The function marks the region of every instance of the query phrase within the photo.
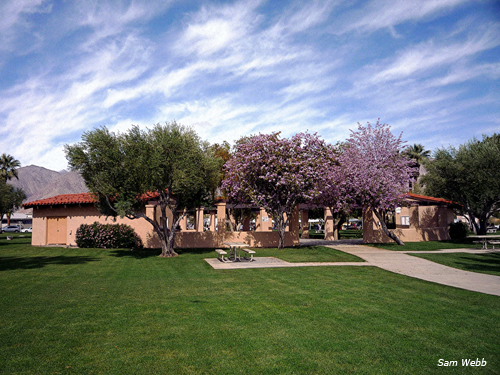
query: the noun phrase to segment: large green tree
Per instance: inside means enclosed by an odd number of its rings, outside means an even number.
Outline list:
[[[485,234],[488,220],[493,214],[500,211],[500,137],[495,134],[490,137],[483,136],[482,140],[473,139],[457,148],[452,147],[435,151],[433,160],[426,163],[427,174],[421,178],[426,187],[425,192],[429,195],[445,198],[458,203],[462,206],[460,210],[468,219],[478,234]]]
[[[0,222],[4,215],[10,216],[14,212],[21,207],[23,200],[26,199],[26,195],[22,189],[16,188],[2,180],[0,180]]]
[[[103,214],[134,219],[143,218],[149,222],[161,241],[163,257],[177,256],[174,247],[176,230],[182,218],[186,215],[186,211],[210,202],[213,185],[217,183],[221,159],[214,156],[213,149],[191,129],[174,122],[163,125],[157,124],[153,128],[142,131],[135,125],[126,133],[112,133],[106,127],[83,133],[82,142],[72,145],[65,145],[65,151],[71,169],[81,173],[89,189],[98,199],[97,207]],[[146,216],[143,210],[146,201],[145,197],[152,197],[156,198],[160,214],[160,222]],[[173,213],[173,221],[168,223],[167,216],[167,208]]]

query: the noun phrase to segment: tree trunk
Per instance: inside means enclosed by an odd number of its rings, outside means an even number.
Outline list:
[[[173,216],[172,225],[170,229],[165,230],[160,238],[162,245],[162,252],[160,257],[177,257],[178,255],[174,250],[175,241],[175,237],[177,230],[178,225],[179,225],[181,220],[188,214],[185,211],[180,217],[175,220],[175,213]],[[162,213],[162,219],[161,217],[162,222],[166,223],[166,214],[164,218]]]
[[[380,213],[378,209],[373,209],[373,211],[380,222],[383,230],[386,235],[393,240],[399,245],[403,246],[405,245],[393,232],[389,231],[386,224],[382,214]]]
[[[161,257],[176,257],[179,255],[174,251],[175,235],[176,229],[171,229],[169,234],[166,238],[162,238],[162,252],[160,256]]]
[[[155,226],[155,231],[156,229],[161,241],[162,251],[159,257],[175,257],[179,255],[174,251],[175,239],[177,228],[180,222],[187,214],[185,211],[176,221],[177,206],[172,211],[172,223],[170,228],[168,228],[167,223],[166,205],[161,206],[160,226]]]
[[[480,219],[476,218],[475,214],[473,213],[471,209],[467,209],[465,212],[465,217],[468,221],[472,230],[476,235],[480,235],[481,234],[482,226]],[[486,234],[486,231],[482,234]]]
[[[283,249],[285,246],[285,235],[286,223],[283,216],[283,213],[280,213],[275,219],[278,233],[279,237],[278,246],[279,249]]]
[[[345,214],[341,214],[339,220],[336,225],[337,234],[338,232],[339,234],[343,224],[347,219]],[[340,234],[339,235],[339,240],[340,238]]]
[[[488,220],[483,218],[480,218],[479,227],[478,235],[485,235],[487,234],[487,230]]]

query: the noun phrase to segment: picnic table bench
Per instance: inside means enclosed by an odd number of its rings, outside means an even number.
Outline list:
[[[495,249],[495,245],[500,245],[500,241],[498,240],[491,240],[493,241],[488,241],[488,244],[492,245],[493,249]]]
[[[254,261],[253,256],[254,253],[255,255],[255,251],[253,250],[248,249],[244,248],[241,248],[241,251],[245,252],[244,258],[245,260]],[[250,258],[247,258],[247,255],[250,255]]]
[[[222,261],[223,262],[227,261],[224,259],[224,255],[227,255],[227,252],[225,250],[219,249],[214,250],[217,252],[219,256],[218,255],[218,259]]]

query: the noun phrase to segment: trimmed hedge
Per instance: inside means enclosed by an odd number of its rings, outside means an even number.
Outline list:
[[[124,224],[103,224],[96,222],[92,224],[82,224],[78,229],[76,233],[76,244],[81,248],[142,248],[143,246],[141,239],[135,232],[133,228]]]
[[[461,241],[465,239],[466,239],[468,231],[468,227],[465,223],[461,222],[454,222],[449,225],[449,231],[450,239],[454,241]]]

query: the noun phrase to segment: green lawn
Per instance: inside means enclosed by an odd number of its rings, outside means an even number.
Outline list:
[[[260,256],[267,257],[276,257],[289,262],[364,262],[361,258],[331,248],[320,246],[308,246],[306,247],[297,247],[282,249],[275,248],[255,249],[256,253],[256,257]]]
[[[398,251],[432,251],[444,249],[458,249],[462,248],[473,249],[481,249],[483,245],[473,243],[472,240],[467,240],[462,242],[446,241],[438,241],[416,242],[405,242],[405,246],[400,246],[395,243],[379,244],[367,244],[367,246],[371,246],[384,249]]]
[[[264,269],[214,270],[202,259],[218,255],[212,249],[185,250],[175,259],[157,258],[158,251],[147,251],[47,248],[32,248],[27,237],[7,241],[0,236],[0,374],[341,374],[345,373],[382,374],[500,373],[500,298],[425,282],[372,267],[309,267]],[[486,359],[486,368],[461,367],[462,358]],[[437,367],[439,359],[459,361],[458,368]],[[291,258],[307,259],[306,250],[291,249]],[[257,256],[286,253],[285,249],[258,251]],[[316,261],[321,248],[312,248],[312,261]],[[337,258],[337,253],[324,254],[325,259]]]

